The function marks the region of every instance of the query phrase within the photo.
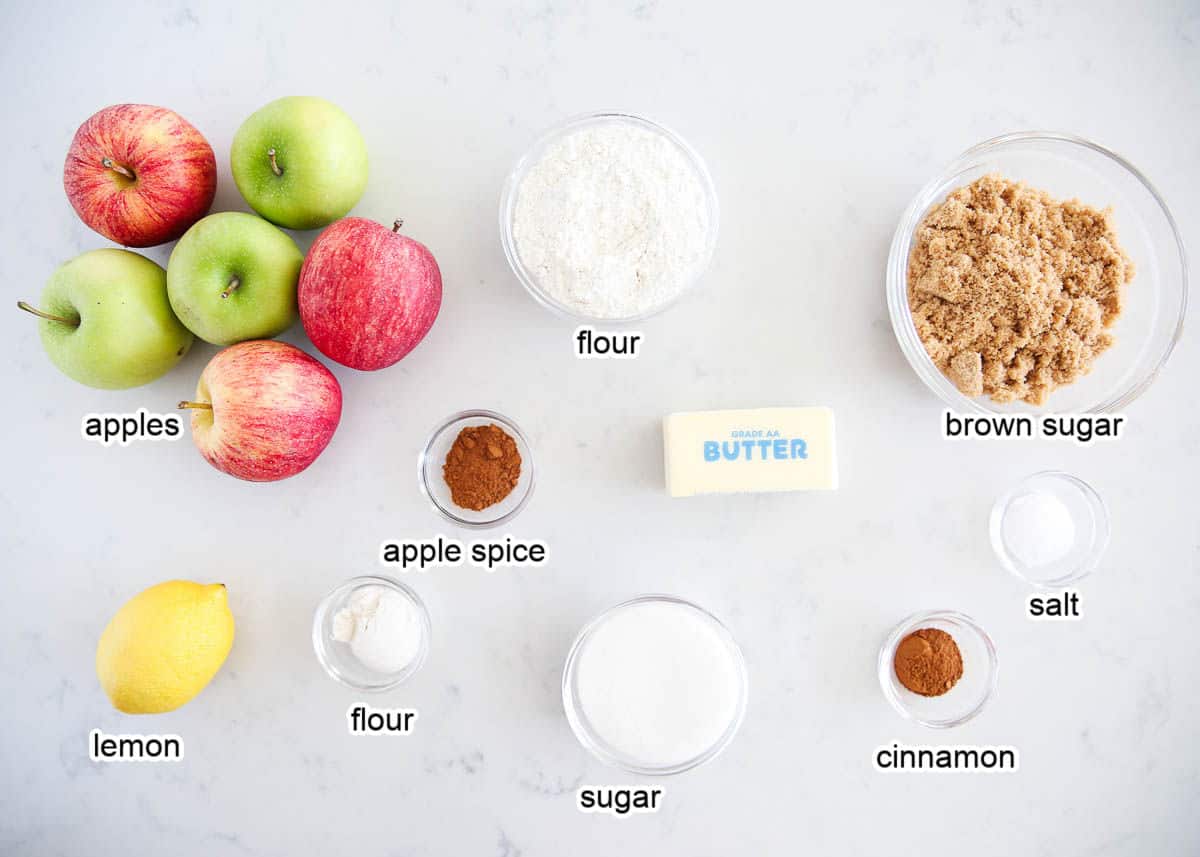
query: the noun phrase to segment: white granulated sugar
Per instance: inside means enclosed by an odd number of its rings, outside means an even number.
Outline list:
[[[689,762],[715,747],[737,718],[743,680],[735,655],[711,621],[693,607],[674,603],[649,601],[629,605],[604,618],[580,651],[574,683],[581,712],[597,737],[624,758],[645,766],[668,767]]]
[[[550,145],[525,176],[518,187],[512,234],[520,261],[550,298],[575,313],[597,319],[624,319],[651,313],[676,299],[700,272],[707,259],[710,223],[705,188],[691,160],[666,136],[628,122],[617,120],[576,130]]]

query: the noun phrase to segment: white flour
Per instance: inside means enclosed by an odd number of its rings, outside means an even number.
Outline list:
[[[349,644],[352,654],[365,666],[378,673],[388,675],[400,672],[414,660],[420,649],[422,634],[421,616],[414,605],[401,594],[382,586],[367,586],[354,591],[344,607],[333,616],[332,635],[334,640]]]
[[[517,193],[512,233],[519,258],[546,294],[572,312],[597,319],[622,319],[651,313],[672,301],[691,284],[707,260],[710,227],[705,188],[693,165],[671,140],[654,131],[619,120],[580,129],[551,144],[522,180]]]

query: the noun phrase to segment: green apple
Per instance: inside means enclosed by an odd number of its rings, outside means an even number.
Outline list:
[[[172,252],[167,265],[167,291],[172,308],[182,323],[201,339],[221,346],[248,340],[272,338],[286,330],[297,320],[297,284],[304,256],[292,237],[256,215],[240,212],[224,212],[206,216],[187,230]]]
[[[284,227],[303,230],[320,228],[346,215],[362,196],[367,181],[368,165],[366,145],[355,123],[338,106],[318,97],[290,96],[269,103],[246,119],[234,136],[231,153],[231,168],[236,185],[248,204],[267,220]]]
[[[40,317],[39,326],[43,345],[52,362],[67,376],[83,384],[102,389],[122,389],[143,385],[165,374],[185,355],[193,341],[193,334],[177,320],[168,301],[165,270],[151,260],[124,249],[102,249],[86,252],[61,266],[46,284],[38,309],[20,301],[18,306]]]

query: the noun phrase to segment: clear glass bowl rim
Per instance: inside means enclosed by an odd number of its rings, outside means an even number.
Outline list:
[[[1043,470],[1026,476],[997,499],[993,505],[989,518],[989,535],[993,550],[1001,564],[1008,572],[1021,581],[1040,590],[1047,591],[1060,589],[1086,577],[1094,571],[1106,551],[1111,533],[1111,524],[1107,505],[1099,493],[1085,480],[1061,470]],[[996,547],[1003,544],[1002,533],[1003,513],[1012,500],[1033,480],[1049,477],[1065,479],[1081,490],[1098,514],[1096,544],[1075,571],[1054,580],[1042,581],[1029,578],[1022,573],[1006,552],[1002,552]]]
[[[499,412],[485,409],[476,409],[456,412],[443,420],[431,431],[417,459],[417,475],[419,487],[434,509],[444,518],[457,526],[473,529],[485,529],[499,526],[513,519],[525,507],[534,491],[536,480],[536,467],[532,446],[525,435],[513,421]],[[519,441],[528,455],[523,456],[522,468],[528,467],[529,479],[528,488],[515,506],[502,516],[487,521],[471,521],[458,516],[438,502],[426,479],[426,462],[431,460],[431,453],[434,443],[441,433],[457,422],[466,419],[488,419],[498,424]]]
[[[347,579],[325,595],[315,608],[312,629],[313,648],[318,661],[329,676],[345,686],[361,691],[378,693],[393,689],[408,680],[420,670],[429,654],[432,636],[431,620],[426,605],[417,593],[406,584],[393,578],[381,575],[362,575]],[[324,618],[337,602],[344,599],[352,590],[368,585],[383,586],[399,593],[411,601],[418,610],[422,626],[421,644],[415,657],[404,669],[386,681],[373,684],[363,684],[342,673],[326,653],[327,642],[324,633]]]
[[[979,714],[996,692],[999,666],[995,644],[983,628],[969,616],[958,611],[946,609],[937,609],[911,614],[896,625],[883,642],[878,659],[878,677],[884,696],[895,710],[907,719],[929,728],[940,729],[952,728],[964,724]],[[967,626],[980,636],[988,655],[988,666],[989,674],[986,690],[979,702],[967,713],[952,720],[928,720],[917,716],[906,707],[897,695],[892,685],[894,651],[903,638],[926,623],[938,620],[953,621]]]
[[[719,618],[690,600],[669,594],[651,593],[626,600],[604,610],[586,623],[573,642],[564,665],[561,690],[564,709],[571,729],[577,739],[591,754],[604,763],[631,773],[654,776],[666,776],[681,773],[707,763],[724,751],[736,735],[745,717],[748,699],[748,677],[744,656],[731,631]],[[661,602],[679,605],[695,610],[714,626],[727,645],[739,675],[739,698],[734,716],[726,730],[713,746],[694,758],[669,766],[646,766],[625,758],[607,746],[588,729],[585,718],[576,706],[573,689],[576,665],[584,646],[591,635],[602,623],[618,612],[638,603]]]
[[[681,135],[664,125],[639,114],[617,110],[603,110],[574,115],[544,130],[519,158],[507,177],[501,193],[499,209],[499,222],[502,247],[512,272],[536,301],[558,315],[578,322],[618,326],[636,323],[660,314],[691,292],[710,267],[716,246],[719,229],[719,203],[715,184],[703,158]],[[512,231],[513,217],[518,189],[522,180],[538,154],[552,141],[583,125],[604,120],[612,120],[632,122],[667,138],[681,151],[692,165],[703,187],[708,205],[710,225],[707,246],[703,263],[692,280],[675,298],[648,312],[624,318],[598,318],[578,313],[561,304],[544,292],[520,261]]]
[[[922,187],[901,216],[890,247],[886,277],[887,303],[894,333],[904,355],[921,380],[950,407],[960,412],[991,413],[997,412],[981,399],[969,398],[958,392],[928,356],[913,324],[907,298],[907,269],[912,239],[923,214],[934,201],[939,189],[970,166],[967,162],[987,151],[1013,143],[1041,141],[1073,144],[1086,148],[1110,159],[1139,182],[1155,202],[1172,232],[1180,263],[1180,296],[1175,326],[1172,335],[1154,364],[1148,371],[1102,402],[1087,409],[1086,413],[1103,413],[1116,411],[1128,405],[1149,388],[1168,361],[1181,337],[1188,301],[1188,271],[1186,251],[1177,223],[1163,197],[1145,175],[1127,160],[1108,148],[1079,136],[1060,132],[1034,130],[1008,133],[981,142],[967,149]]]

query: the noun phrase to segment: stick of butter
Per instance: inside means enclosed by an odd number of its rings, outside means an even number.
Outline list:
[[[668,492],[673,498],[701,494],[837,489],[837,477],[833,410],[825,407],[800,407],[673,413],[664,419],[665,474]]]

